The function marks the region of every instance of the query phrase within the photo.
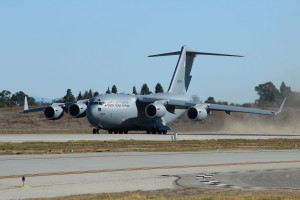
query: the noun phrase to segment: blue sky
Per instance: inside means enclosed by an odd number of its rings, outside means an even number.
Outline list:
[[[131,93],[134,84],[139,91],[143,83],[147,83],[152,92],[159,81],[167,91],[178,57],[176,56],[150,58],[146,56],[153,54],[180,50],[181,46],[187,45],[198,51],[219,53],[236,54],[246,56],[242,58],[207,56],[197,56],[192,71],[193,78],[187,95],[197,94],[203,101],[209,96],[213,96],[217,100],[239,103],[252,102],[258,97],[253,88],[259,84],[272,81],[278,89],[283,80],[294,91],[300,91],[300,0],[285,0],[213,1],[190,0],[184,1],[175,0],[127,1],[122,0],[100,1],[52,0],[46,1],[14,0],[8,1],[0,0],[0,66],[1,70],[0,87],[1,91],[5,89],[14,93],[21,90],[30,95],[48,98],[55,98],[64,96],[67,89],[71,88],[75,96],[81,91],[91,89],[103,93],[115,83],[120,92]]]

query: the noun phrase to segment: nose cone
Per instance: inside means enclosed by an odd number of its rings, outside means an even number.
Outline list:
[[[97,112],[97,106],[92,104],[90,104],[87,106],[86,115],[87,113],[87,118],[90,124],[96,127],[98,125]]]

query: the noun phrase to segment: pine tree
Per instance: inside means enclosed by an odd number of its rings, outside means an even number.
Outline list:
[[[88,98],[90,98],[88,99],[93,98],[93,93],[91,89],[90,89],[88,93]]]
[[[151,94],[152,93],[149,89],[146,83],[144,83],[141,89],[140,95],[141,94],[142,95],[147,94]]]
[[[280,87],[280,93],[283,98],[288,96],[290,96],[288,95],[292,93],[291,88],[291,87],[286,86],[284,82],[283,81]]]
[[[67,89],[67,94],[63,97],[63,101],[64,103],[67,102],[74,102],[75,100],[75,98],[73,94],[72,93],[71,89]]]
[[[83,99],[88,99],[88,91],[86,89],[83,95]]]
[[[81,91],[80,91],[77,97],[77,100],[82,100],[83,98]]]
[[[136,87],[134,85],[132,94],[137,95]]]
[[[96,91],[96,93],[95,91],[93,96],[95,97],[99,95],[99,92]]]
[[[109,86],[106,92],[106,94],[111,94],[111,92],[109,88]]]
[[[113,84],[112,91],[111,92],[115,94],[118,92],[117,87],[114,85]]]
[[[158,84],[155,86],[155,93],[163,93],[164,92],[163,88],[160,83],[156,83]]]

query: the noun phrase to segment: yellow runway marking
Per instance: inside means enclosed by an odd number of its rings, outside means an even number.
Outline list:
[[[47,176],[58,175],[63,175],[80,174],[93,173],[110,172],[129,171],[146,170],[165,169],[187,168],[204,167],[211,167],[226,166],[245,165],[265,164],[269,164],[288,163],[299,163],[300,161],[300,160],[296,160],[298,161],[280,161],[260,162],[255,162],[235,163],[216,164],[198,165],[190,165],[176,166],[172,166],[152,167],[134,168],[120,169],[116,169],[96,170],[83,171],[67,172],[48,173],[32,174],[20,175],[4,176],[0,176],[0,179],[17,178],[24,176],[29,177]]]

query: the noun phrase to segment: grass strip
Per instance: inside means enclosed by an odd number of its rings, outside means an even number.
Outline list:
[[[111,200],[144,200],[142,199],[151,200],[214,200],[287,200],[294,200],[299,199],[300,191],[292,190],[268,190],[262,191],[248,190],[226,189],[214,189],[192,188],[179,188],[175,189],[165,189],[150,191],[138,191],[115,193],[93,194],[86,195],[72,196],[56,198],[48,198],[48,200],[56,199],[61,200],[81,200],[85,199],[90,200],[100,200],[104,199]]]
[[[197,151],[243,150],[282,150],[299,149],[300,143],[300,139],[279,139],[257,140],[235,139],[236,140],[223,139],[219,140],[195,140],[173,141],[147,141],[129,140],[107,141],[79,141],[57,142],[34,142],[12,143],[8,142],[0,143],[0,155],[29,154],[46,154],[53,153],[57,154],[72,153],[110,152],[174,152]]]

